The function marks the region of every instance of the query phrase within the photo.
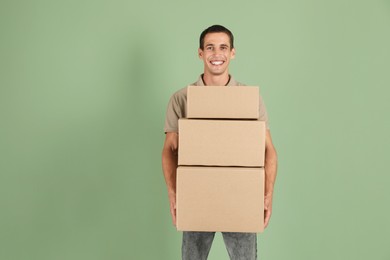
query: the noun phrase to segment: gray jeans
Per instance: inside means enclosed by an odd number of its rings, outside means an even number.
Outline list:
[[[257,238],[256,233],[244,233],[222,232],[223,237],[225,245],[231,260],[253,260],[257,259]],[[208,256],[215,234],[215,232],[183,232],[182,251],[182,260],[206,260]]]

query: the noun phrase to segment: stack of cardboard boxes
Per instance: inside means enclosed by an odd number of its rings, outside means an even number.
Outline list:
[[[257,232],[262,232],[264,228],[264,168],[265,134],[265,121],[259,121],[259,87],[239,86],[235,87],[215,86],[202,87],[198,86],[188,86],[187,91],[187,118],[179,119],[179,147],[177,177],[177,229],[183,231]]]

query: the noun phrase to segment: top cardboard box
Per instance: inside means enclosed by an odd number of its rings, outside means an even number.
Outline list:
[[[187,91],[187,118],[224,119],[258,119],[259,115],[259,88],[254,86],[188,86]]]

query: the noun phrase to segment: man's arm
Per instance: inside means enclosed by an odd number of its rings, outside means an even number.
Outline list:
[[[173,225],[177,226],[176,225],[176,172],[178,161],[178,153],[177,155],[178,147],[178,134],[174,132],[167,132],[162,153],[162,166],[166,184],[167,186],[168,196],[170,204],[170,209]]]
[[[272,210],[272,201],[274,185],[277,173],[277,156],[276,151],[271,138],[270,130],[266,130],[265,151],[265,195],[264,208],[265,206],[264,213],[264,227],[267,227],[271,216]]]

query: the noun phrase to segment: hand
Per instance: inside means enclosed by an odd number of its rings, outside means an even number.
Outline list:
[[[173,194],[169,194],[170,210],[173,225],[176,227],[176,194],[172,193]]]
[[[272,195],[265,195],[264,202],[264,228],[266,228],[268,226],[272,211]]]

